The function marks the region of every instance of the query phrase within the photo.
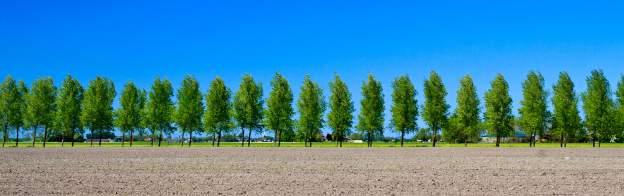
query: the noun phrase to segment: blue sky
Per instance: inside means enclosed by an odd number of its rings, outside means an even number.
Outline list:
[[[243,73],[250,73],[263,83],[267,91],[272,74],[279,72],[287,76],[297,96],[304,75],[309,74],[326,89],[335,72],[348,82],[358,109],[360,97],[360,86],[368,73],[372,73],[383,82],[387,105],[390,105],[391,82],[397,75],[408,74],[417,86],[419,103],[423,103],[421,84],[431,70],[437,70],[442,76],[449,92],[448,101],[453,106],[459,79],[465,74],[472,74],[481,96],[497,73],[503,73],[510,84],[516,114],[521,97],[521,83],[529,70],[537,70],[543,74],[549,87],[555,82],[560,71],[568,71],[577,85],[577,93],[585,89],[585,78],[592,69],[603,69],[614,88],[623,72],[622,59],[624,52],[624,3],[616,1],[379,1],[117,1],[49,1],[5,0],[0,2],[0,76],[10,75],[28,82],[43,76],[52,76],[58,84],[67,73],[78,77],[84,85],[98,74],[113,79],[119,92],[125,82],[130,80],[147,89],[156,76],[171,79],[176,88],[187,73],[199,78],[204,91],[215,76],[224,77],[231,89],[236,90]],[[389,123],[389,109],[386,114]]]

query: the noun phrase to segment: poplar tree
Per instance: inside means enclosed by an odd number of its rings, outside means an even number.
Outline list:
[[[433,147],[436,146],[438,131],[443,128],[446,124],[448,119],[448,110],[449,106],[446,102],[445,98],[447,94],[445,87],[440,76],[433,70],[430,74],[429,79],[425,80],[424,85],[425,102],[424,107],[423,118],[427,123],[432,131],[433,143]]]
[[[288,82],[280,73],[276,73],[271,83],[272,90],[271,91],[268,99],[267,99],[266,122],[267,127],[275,132],[275,136],[277,143],[278,148],[281,144],[282,136],[287,135],[283,132],[289,132],[293,130],[293,122],[292,117],[294,113],[292,106],[293,99],[293,95]]]
[[[328,123],[329,127],[331,127],[333,131],[332,135],[339,144],[342,148],[342,144],[345,138],[350,132],[351,128],[353,124],[353,117],[354,107],[353,102],[351,98],[351,94],[346,84],[342,81],[338,75],[335,75],[334,80],[330,84],[331,93],[329,107],[330,107],[330,111],[328,115]]]
[[[559,75],[559,80],[553,87],[553,93],[552,101],[554,110],[553,119],[554,132],[560,136],[560,147],[566,147],[569,139],[576,134],[574,133],[581,129],[581,119],[579,115],[577,95],[574,89],[574,84],[566,72],[561,72]]]
[[[234,118],[236,119],[237,123],[241,130],[241,146],[244,146],[245,138],[245,129],[247,129],[249,135],[247,140],[249,148],[251,140],[251,134],[253,130],[258,130],[262,128],[263,112],[262,86],[260,82],[256,83],[251,75],[247,74],[243,77],[238,90],[235,95],[233,100],[234,114]]]
[[[382,90],[381,82],[375,79],[373,75],[369,74],[367,81],[363,83],[362,87],[362,91],[361,110],[358,117],[358,123],[357,127],[362,133],[367,135],[367,139],[368,147],[372,147],[373,143],[373,138],[377,135],[383,135],[384,117],[384,100]]]
[[[622,134],[624,130],[624,75],[622,75],[619,82],[618,83],[616,93],[616,107],[617,105],[615,116],[616,114],[617,129],[619,132],[619,134]]]
[[[145,115],[146,119],[145,123],[147,128],[149,128],[151,132],[151,144],[153,147],[155,138],[154,138],[158,133],[158,147],[162,146],[161,145],[164,132],[171,129],[173,121],[174,104],[171,97],[173,96],[173,88],[170,81],[166,79],[157,78],[153,83],[151,89],[148,96],[148,100],[145,108],[146,110]]]
[[[391,110],[392,114],[392,120],[391,125],[401,134],[400,138],[401,147],[405,146],[404,145],[404,138],[406,133],[413,132],[417,130],[417,126],[418,106],[416,96],[417,93],[413,84],[408,76],[404,75],[399,77],[393,81],[392,106]]]
[[[233,126],[231,118],[232,107],[231,100],[231,93],[225,84],[225,82],[219,77],[218,77],[212,81],[208,91],[206,95],[206,112],[204,116],[205,130],[217,134],[217,147],[220,146],[220,143],[223,132],[228,132]]]
[[[485,97],[485,104],[486,108],[485,115],[485,122],[489,132],[496,135],[496,147],[500,146],[501,137],[505,137],[509,135],[513,132],[513,124],[514,118],[512,114],[512,99],[509,95],[509,88],[508,84],[503,75],[499,74],[495,78],[491,83],[491,88],[486,92]]]
[[[81,119],[83,95],[84,90],[79,81],[68,75],[65,79],[58,93],[58,97],[56,99],[56,105],[57,105],[55,117],[55,125],[56,129],[61,131],[61,143],[63,147],[64,141],[65,136],[71,136],[72,148],[74,145],[77,135],[83,136],[76,132],[82,130],[82,126]]]
[[[468,74],[461,79],[460,83],[460,87],[457,91],[457,95],[456,102],[457,106],[454,114],[456,127],[460,135],[464,141],[464,145],[467,146],[467,142],[472,139],[479,137],[480,131],[479,124],[480,126],[480,101],[478,96],[476,87],[472,79]]]
[[[13,127],[16,131],[17,140],[16,141],[16,146],[18,146],[19,136],[19,132],[24,123],[24,115],[26,107],[25,101],[25,97],[28,92],[23,81],[16,82],[11,76],[7,76],[1,86],[0,91],[0,108],[1,110],[0,115],[2,115],[2,121],[4,134],[3,143],[3,148],[9,136],[9,128]]]
[[[53,128],[54,122],[56,90],[52,78],[48,77],[49,78],[40,79],[36,80],[33,84],[30,92],[26,100],[27,100],[26,124],[33,128],[33,136],[32,147],[35,147],[35,143],[37,136],[37,130],[39,126],[44,126],[43,145],[44,149],[47,141],[48,132],[49,128]]]
[[[537,72],[532,71],[527,75],[527,79],[522,83],[523,91],[523,99],[521,102],[521,107],[519,111],[520,116],[518,120],[518,123],[529,136],[529,143],[530,147],[535,147],[535,139],[538,134],[543,137],[542,133],[546,125],[547,109],[547,93],[545,89],[543,76]]]
[[[182,86],[177,93],[177,100],[178,98],[177,109],[175,115],[175,119],[178,126],[181,130],[182,134],[182,138],[184,138],[184,133],[187,132],[189,133],[189,148],[192,143],[192,133],[195,131],[200,131],[202,128],[202,118],[204,111],[203,97],[200,90],[199,83],[194,77],[190,76],[186,76],[182,82]],[[184,145],[183,141],[181,145]]]
[[[614,110],[611,95],[612,94],[609,83],[602,70],[593,70],[590,76],[586,78],[587,86],[587,91],[582,95],[583,103],[583,107],[585,114],[585,124],[589,132],[592,139],[592,144],[594,148],[597,139],[598,141],[598,147],[600,147],[601,140],[608,136],[610,136],[614,119],[613,118],[612,114]]]
[[[298,102],[299,117],[298,126],[298,130],[303,137],[304,141],[306,147],[312,147],[312,143],[314,139],[322,135],[321,129],[324,123],[323,117],[326,106],[323,95],[322,90],[319,85],[311,80],[310,76],[305,76],[303,85],[302,85]]]
[[[101,146],[101,141],[103,132],[112,130],[114,126],[113,121],[113,109],[112,105],[116,93],[114,85],[112,81],[106,78],[98,76],[96,79],[90,81],[89,85],[84,94],[83,107],[81,119],[85,127],[91,131],[91,146],[93,146],[93,139],[96,132],[99,140],[97,145]]]
[[[144,117],[143,112],[145,104],[146,98],[145,92],[136,87],[136,85],[132,82],[127,82],[125,85],[121,95],[120,102],[121,107],[116,111],[116,115],[115,122],[116,125],[122,133],[122,146],[124,146],[125,140],[125,134],[130,131],[130,146],[132,146],[134,138],[134,130],[142,129],[142,122]]]

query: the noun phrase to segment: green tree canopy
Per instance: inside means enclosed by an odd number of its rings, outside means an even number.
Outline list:
[[[611,135],[614,128],[614,119],[612,114],[614,110],[613,103],[611,98],[612,94],[609,83],[602,70],[593,70],[590,76],[586,79],[587,85],[587,91],[582,95],[583,103],[583,107],[585,114],[585,124],[592,137],[592,142],[595,147],[596,139],[599,143],[601,139],[605,139]]]
[[[157,78],[154,81],[152,85],[148,96],[148,100],[145,107],[145,122],[146,127],[150,129],[151,133],[152,140],[151,144],[153,145],[154,138],[157,133],[158,135],[158,146],[160,146],[162,141],[163,134],[164,132],[172,129],[173,118],[174,110],[174,104],[172,100],[173,92],[173,88],[170,80]]]
[[[49,128],[53,128],[56,106],[55,102],[56,94],[56,88],[53,81],[51,77],[46,77],[48,78],[39,79],[34,82],[31,89],[30,93],[27,98],[26,124],[33,127],[33,147],[35,146],[35,142],[37,134],[37,128],[40,126],[44,126],[44,133],[43,146],[45,147],[46,142]]]
[[[9,128],[13,127],[16,131],[17,136],[19,141],[19,132],[24,123],[24,116],[26,112],[26,96],[28,91],[23,81],[16,82],[11,76],[7,76],[2,84],[0,88],[0,113],[3,126],[3,148],[9,136]],[[16,141],[16,145],[18,144]]]
[[[423,118],[427,123],[433,132],[433,147],[435,147],[437,140],[438,131],[445,126],[448,119],[448,112],[449,106],[446,102],[445,98],[447,94],[446,88],[445,87],[440,76],[436,72],[432,71],[428,79],[424,81],[424,86],[425,102],[424,107]]]
[[[512,114],[512,99],[509,95],[509,88],[508,84],[503,75],[499,74],[495,78],[491,83],[491,88],[486,92],[485,97],[485,104],[486,108],[485,115],[485,122],[489,132],[496,135],[496,147],[500,146],[501,137],[505,137],[510,135],[513,131],[513,124],[514,118]]]
[[[293,122],[292,117],[294,113],[292,106],[293,99],[293,95],[288,82],[280,73],[276,73],[271,83],[272,90],[267,100],[266,121],[266,126],[270,129],[275,131],[275,136],[277,141],[277,145],[280,146],[283,137],[286,137],[290,134],[285,132],[293,132]]]
[[[369,74],[367,81],[363,83],[362,88],[362,95],[361,106],[359,115],[357,128],[362,132],[367,135],[368,147],[372,147],[373,138],[377,135],[383,135],[384,119],[384,97],[382,91],[382,86],[380,81],[376,80],[372,74]]]
[[[616,117],[616,122],[618,122],[617,127],[618,131],[622,134],[624,130],[624,75],[622,75],[619,82],[618,83],[616,93],[616,104],[617,108]]]
[[[199,83],[194,77],[190,76],[186,76],[183,81],[180,89],[178,90],[177,95],[178,102],[177,103],[177,110],[175,115],[175,119],[178,126],[182,132],[183,137],[185,132],[189,132],[189,147],[192,142],[192,134],[194,131],[198,131],[202,130],[202,119],[204,112],[203,96],[199,87]]]
[[[101,136],[104,131],[112,131],[114,125],[113,122],[113,108],[112,106],[116,93],[114,85],[112,81],[106,78],[98,76],[96,79],[90,81],[88,88],[84,94],[83,107],[81,118],[83,125],[91,131],[91,136],[95,132],[101,132],[97,135]],[[101,145],[101,137],[99,138],[99,145]],[[93,140],[91,140],[91,145],[93,144]]]
[[[561,72],[559,75],[559,80],[553,87],[553,93],[552,101],[554,110],[553,119],[554,132],[560,136],[561,147],[564,147],[569,139],[575,136],[577,131],[581,130],[581,119],[579,114],[577,97],[574,88],[574,84],[569,76],[566,72]]]
[[[237,121],[238,125],[241,129],[242,145],[244,145],[244,137],[245,133],[244,130],[248,128],[248,146],[250,145],[251,137],[252,130],[258,130],[262,128],[263,112],[263,101],[262,97],[263,93],[263,89],[261,83],[255,82],[252,76],[247,73],[242,79],[239,89],[236,93],[234,97],[233,103],[234,111],[234,117]]]
[[[322,90],[319,85],[311,80],[310,76],[306,76],[304,80],[298,102],[299,117],[298,126],[298,131],[303,138],[305,143],[309,143],[310,148],[312,145],[311,141],[318,140],[323,136],[321,130],[323,126],[324,122],[323,117],[326,106],[323,95]]]
[[[79,81],[68,75],[65,79],[59,91],[57,96],[56,101],[57,108],[55,116],[55,125],[56,129],[61,131],[62,138],[62,142],[64,141],[64,137],[67,136],[71,138],[73,148],[75,139],[82,136],[81,134],[82,128],[81,118],[82,108],[83,94],[84,90]]]
[[[458,138],[466,143],[469,141],[478,142],[479,138],[480,130],[479,126],[481,122],[480,117],[480,101],[478,96],[476,87],[472,79],[468,74],[461,79],[460,83],[460,87],[457,91],[456,103],[457,105],[454,114],[455,118],[454,121],[456,126],[455,129],[458,133]]]
[[[219,77],[218,77],[212,81],[209,89],[206,96],[206,112],[204,117],[205,129],[207,131],[212,132],[217,134],[217,146],[219,146],[221,138],[223,132],[228,132],[233,126],[231,114],[232,110],[231,95],[231,91],[226,86],[224,81]]]
[[[522,83],[523,91],[523,99],[521,102],[521,107],[519,111],[520,116],[518,122],[520,125],[530,138],[530,146],[535,146],[535,138],[538,134],[543,136],[543,131],[546,125],[547,109],[547,93],[545,89],[543,76],[537,72],[532,71],[527,75],[527,79]]]
[[[115,124],[123,134],[122,139],[122,146],[125,140],[125,133],[130,131],[130,136],[131,138],[130,143],[131,147],[133,142],[134,131],[143,128],[144,108],[146,100],[146,96],[144,91],[137,88],[133,82],[127,82],[125,85],[121,95],[120,102],[121,107],[116,110]]]
[[[392,103],[391,111],[392,115],[392,119],[391,124],[395,130],[401,133],[401,147],[403,147],[405,134],[408,133],[413,132],[417,130],[417,126],[418,106],[416,96],[417,93],[415,88],[410,79],[407,75],[402,76],[394,80],[393,84]]]
[[[345,82],[342,81],[338,75],[335,75],[334,80],[330,84],[331,93],[329,107],[330,107],[330,111],[328,115],[328,124],[333,130],[332,136],[337,139],[341,148],[342,146],[342,142],[346,136],[350,135],[350,131],[353,124],[353,118],[354,106],[353,102],[351,98],[351,94]]]

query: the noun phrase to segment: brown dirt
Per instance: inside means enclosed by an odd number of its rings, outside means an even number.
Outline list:
[[[79,149],[52,149],[0,149],[0,195],[79,194],[83,195],[106,194],[181,194],[238,195],[404,195],[525,195],[533,194],[562,195],[570,194],[583,195],[612,195],[624,193],[624,149],[496,149],[457,148],[363,149],[242,148],[150,149]]]

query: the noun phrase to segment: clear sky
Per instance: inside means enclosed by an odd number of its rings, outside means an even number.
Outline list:
[[[472,74],[480,94],[489,88],[489,83],[497,73],[503,73],[510,84],[516,114],[521,97],[521,83],[529,70],[537,70],[543,74],[549,87],[556,81],[559,71],[569,72],[577,86],[577,93],[585,89],[585,78],[592,69],[603,69],[614,88],[624,70],[622,62],[624,54],[624,4],[619,1],[409,1],[210,1],[62,1],[2,0],[0,4],[0,76],[10,75],[28,82],[43,76],[52,76],[58,85],[67,73],[78,77],[84,85],[98,74],[113,79],[119,92],[127,80],[135,81],[140,87],[148,88],[156,76],[171,79],[176,88],[187,73],[198,78],[204,91],[215,76],[222,76],[235,91],[242,75],[248,72],[262,81],[267,92],[272,74],[278,71],[287,77],[297,96],[304,75],[308,74],[325,88],[326,96],[329,82],[335,73],[340,74],[348,84],[358,109],[362,82],[370,72],[383,82],[388,109],[390,104],[391,83],[394,77],[407,73],[417,85],[419,103],[423,103],[422,89],[424,80],[430,71],[435,70],[441,74],[449,92],[448,100],[453,109],[459,79],[465,74]],[[389,123],[389,109],[385,114]]]

